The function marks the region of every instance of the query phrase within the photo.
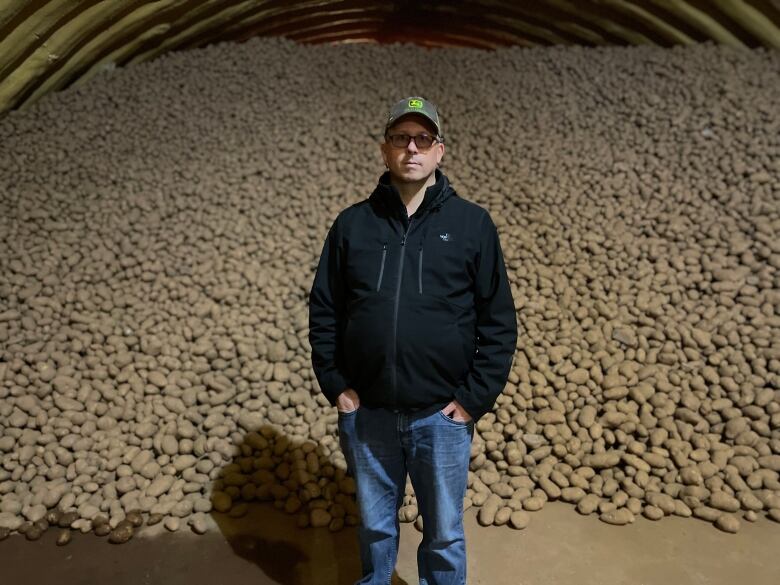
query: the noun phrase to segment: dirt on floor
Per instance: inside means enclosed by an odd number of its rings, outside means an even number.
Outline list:
[[[642,518],[627,527],[615,527],[602,523],[594,516],[579,516],[570,505],[553,502],[534,515],[530,527],[520,532],[507,527],[479,528],[474,511],[466,511],[469,583],[473,585],[732,585],[736,583],[755,585],[776,585],[780,580],[780,526],[768,521],[745,525],[737,535],[721,532],[708,523],[669,516],[658,523]],[[355,528],[332,533],[324,529],[296,529],[295,519],[269,505],[254,505],[248,515],[238,520],[214,513],[209,532],[201,537],[185,530],[170,534],[161,526],[145,527],[126,545],[113,545],[91,534],[76,534],[69,546],[55,546],[56,532],[49,530],[39,541],[29,542],[17,534],[0,544],[0,583],[46,585],[50,583],[76,585],[107,583],[114,585],[244,584],[261,585],[350,585],[358,579],[360,571]],[[410,524],[403,524],[395,585],[417,585],[416,548],[422,535]]]

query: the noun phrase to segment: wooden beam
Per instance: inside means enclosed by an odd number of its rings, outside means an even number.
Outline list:
[[[538,6],[534,8],[529,8],[522,2],[512,4],[510,8],[506,7],[506,2],[502,0],[482,0],[478,3],[485,8],[485,12],[492,12],[497,8],[503,7],[509,12],[517,15],[518,19],[521,15],[527,19],[544,20],[548,28],[552,29],[557,36],[562,32],[579,41],[597,45],[606,44],[606,39],[599,33],[579,23],[569,20],[571,16],[568,12],[563,12],[558,9],[547,6]]]
[[[28,2],[21,0],[11,0],[10,2],[6,2],[5,5],[0,5],[0,29],[1,29],[23,11]]]
[[[85,4],[90,0],[54,0],[46,3],[12,29],[0,42],[0,80],[4,79],[10,72],[12,68],[18,67],[24,60],[24,56],[43,44],[56,30],[59,22],[66,18],[68,13],[74,14],[78,12],[81,6]],[[5,9],[0,14],[0,30],[8,22],[21,12],[21,6],[26,2],[17,2],[15,7],[19,10],[13,10],[14,6]]]
[[[477,37],[451,32],[438,32],[422,41],[418,38],[401,34],[390,37],[391,42],[413,43],[427,47],[467,47],[485,50],[493,50],[497,47],[485,42],[483,37]],[[366,28],[333,32],[326,32],[313,35],[305,35],[300,37],[291,35],[298,42],[315,44],[328,42],[332,44],[345,44],[352,41],[354,34],[373,33],[362,38],[376,44],[380,32],[376,27],[372,29]]]
[[[657,44],[640,32],[626,27],[610,20],[588,11],[582,3],[576,4],[567,0],[546,0],[547,2],[576,15],[583,19],[593,23],[603,30],[633,45],[654,45]]]
[[[352,8],[329,10],[325,10],[314,12],[287,10],[275,12],[261,19],[252,18],[235,23],[226,29],[223,33],[219,31],[197,39],[198,47],[223,38],[236,39],[241,43],[254,36],[273,36],[278,35],[286,37],[294,35],[299,31],[298,27],[308,28],[315,27],[325,28],[330,24],[351,24],[370,21],[380,23],[385,22],[387,17],[386,10],[374,7]]]
[[[96,32],[127,10],[127,6],[113,0],[104,0],[79,13],[51,34],[49,38],[24,59],[21,65],[14,69],[0,84],[0,112],[13,108],[34,85],[38,84],[50,68],[56,67],[55,63],[73,50]]]
[[[435,10],[464,17],[475,22],[480,20],[491,21],[501,25],[503,30],[520,38],[525,38],[521,33],[546,41],[551,44],[572,44],[570,39],[563,37],[545,23],[544,25],[539,22],[538,13],[529,20],[530,12],[518,11],[515,6],[507,6],[506,2],[498,0],[483,0],[464,4],[436,6]]]
[[[114,21],[112,25],[99,31],[99,33],[82,46],[73,54],[67,57],[66,63],[50,76],[33,92],[25,103],[33,103],[49,92],[60,90],[71,82],[71,72],[89,69],[97,73],[104,64],[110,61],[109,57],[101,57],[116,38],[131,34],[135,37],[125,41],[122,48],[123,51],[137,50],[138,46],[152,37],[164,35],[170,28],[170,23],[159,22],[159,17],[167,11],[188,3],[191,0],[157,0],[142,5],[135,10]],[[92,77],[94,73],[89,76],[83,76],[76,81],[83,83]],[[135,32],[140,29],[140,34]],[[139,41],[139,35],[143,40]]]
[[[627,0],[590,0],[597,3],[611,6],[615,9],[625,13],[642,22],[648,27],[658,32],[658,34],[675,44],[690,45],[695,43],[694,39],[644,8],[636,5],[632,2]]]
[[[714,19],[707,14],[685,2],[685,0],[649,0],[652,2],[678,17],[719,43],[734,47],[745,47],[744,43]]]
[[[176,28],[180,30],[166,39],[158,45],[134,56],[128,63],[136,63],[153,59],[164,52],[175,49],[186,44],[189,40],[200,36],[206,31],[213,30],[225,30],[225,23],[230,22],[236,18],[241,18],[243,14],[256,8],[261,5],[269,5],[273,3],[266,0],[248,0],[229,6],[205,17],[199,18],[197,14],[188,14],[186,18],[176,24]],[[206,12],[214,6],[224,3],[220,0],[208,0],[199,8],[198,12]],[[317,0],[316,4],[321,4],[321,0]]]
[[[512,17],[485,13],[483,17],[486,21],[491,21],[505,24],[523,33],[546,40],[550,44],[568,45],[572,44],[569,40],[549,29],[544,28],[531,24],[516,17]]]
[[[380,31],[384,19],[378,16],[362,15],[363,16],[346,19],[327,19],[323,22],[308,22],[306,21],[320,17],[320,13],[300,17],[290,20],[285,18],[282,22],[274,21],[255,29],[259,34],[246,35],[245,39],[254,36],[266,36],[270,37],[281,36],[288,38],[294,38],[300,35],[304,36],[310,33],[317,34],[323,34],[329,32],[337,32],[340,28],[359,27],[371,27]]]
[[[585,27],[573,21],[557,21],[555,25],[573,35],[574,35],[584,39],[594,45],[605,45],[609,44],[607,40],[602,35],[591,29]]]
[[[168,32],[164,37],[151,37],[144,43],[140,45],[132,55],[126,54],[121,64],[123,66],[147,60],[147,58],[138,58],[139,55],[145,55],[149,54],[166,41],[177,34],[184,28],[209,17],[215,12],[235,6],[240,0],[190,0],[189,4],[183,8],[164,18],[170,25]],[[262,1],[264,0],[244,0],[244,3]]]
[[[234,18],[221,29],[215,28],[193,39],[186,47],[195,46],[200,47],[220,39],[233,37],[244,38],[244,31],[265,26],[265,21],[276,19],[291,19],[300,18],[299,14],[314,17],[324,11],[310,11],[312,7],[327,5],[329,11],[338,14],[356,11],[361,12],[383,12],[389,15],[393,10],[393,6],[389,3],[378,3],[374,5],[367,5],[363,2],[350,1],[334,2],[324,2],[317,0],[313,2],[270,2],[263,6],[257,6],[247,11],[238,18]],[[179,47],[184,48],[185,44]]]
[[[769,48],[780,49],[780,29],[768,18],[754,7],[742,0],[715,0],[716,5],[743,28],[754,36],[765,46]]]
[[[376,15],[387,11],[368,10],[361,8],[348,9],[325,10],[314,13],[303,12],[294,16],[289,12],[268,17],[258,24],[253,24],[246,28],[246,23],[242,22],[220,34],[218,39],[237,38],[240,42],[251,36],[271,36],[280,35],[297,39],[298,26],[310,26],[308,22],[324,20],[324,25],[336,21],[338,17],[344,18],[349,13],[359,13],[362,18],[350,18],[350,23],[369,18],[374,19]],[[415,21],[430,22],[435,18],[442,18],[442,25],[435,27],[438,32],[450,31],[453,26],[479,27],[487,45],[494,47],[516,44],[527,46],[540,44],[536,40],[527,38],[517,33],[517,27],[507,24],[492,25],[483,18],[471,18],[458,12],[445,13],[434,11],[420,10],[415,16]],[[401,25],[408,25],[413,28],[415,23],[403,21]],[[198,39],[204,44],[209,42],[204,39]]]
[[[170,23],[163,22],[156,24],[143,32],[129,42],[118,47],[90,66],[88,70],[80,77],[73,82],[73,86],[79,86],[87,82],[105,70],[106,65],[118,63],[122,62],[124,59],[138,51],[140,47],[152,39],[162,37],[169,31],[171,27]]]

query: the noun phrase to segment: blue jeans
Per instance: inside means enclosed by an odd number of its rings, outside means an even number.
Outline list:
[[[370,408],[361,405],[356,411],[338,414],[339,440],[357,489],[357,501],[361,516],[358,532],[363,577],[355,584],[389,585],[396,561],[399,541],[399,526],[398,511],[403,501],[407,472],[411,478],[423,524],[423,537],[417,552],[418,573],[420,585],[464,585],[466,581],[466,548],[463,527],[463,500],[467,486],[471,442],[474,431],[474,422],[455,422],[435,407],[409,414],[381,408]]]

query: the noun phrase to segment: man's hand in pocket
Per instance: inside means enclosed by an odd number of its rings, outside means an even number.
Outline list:
[[[348,413],[357,409],[360,405],[360,400],[356,391],[350,388],[346,388],[337,398],[337,411],[344,413]]]
[[[454,400],[442,409],[442,413],[451,418],[457,422],[469,422],[472,418],[464,408],[455,400]]]

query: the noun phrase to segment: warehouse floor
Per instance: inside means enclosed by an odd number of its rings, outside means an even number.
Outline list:
[[[466,513],[470,585],[554,585],[558,584],[597,585],[713,585],[743,583],[754,585],[776,585],[780,576],[780,525],[763,518],[754,524],[744,522],[738,535],[727,534],[700,520],[671,517],[655,523],[640,517],[632,526],[616,527],[605,525],[594,516],[581,517],[568,505],[552,502],[533,515],[531,524],[524,532],[505,527],[479,528],[473,509]],[[18,534],[0,543],[0,583],[45,585],[51,583],[72,585],[107,583],[114,585],[178,584],[285,585],[351,585],[360,573],[354,528],[332,534],[323,529],[296,530],[293,518],[267,505],[257,506],[239,521],[219,514],[211,532],[199,537],[186,530],[161,536],[162,526],[148,527],[125,545],[113,545],[93,535],[76,534],[69,546],[56,547],[56,531],[49,531],[37,542],[28,542]],[[395,585],[417,584],[415,552],[420,536],[413,526],[404,523]]]

